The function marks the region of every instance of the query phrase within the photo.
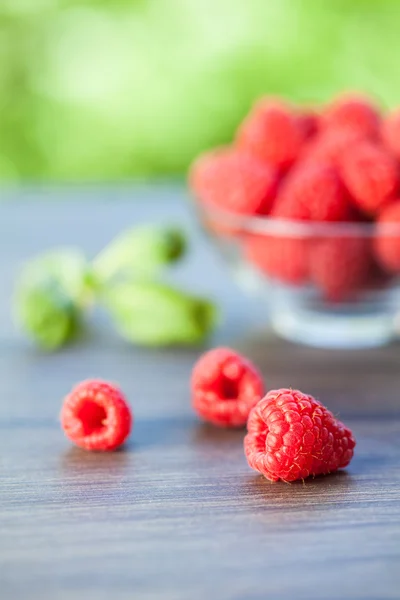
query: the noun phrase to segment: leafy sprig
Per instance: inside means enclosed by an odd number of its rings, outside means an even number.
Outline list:
[[[211,301],[175,288],[159,279],[165,268],[179,261],[186,254],[187,244],[184,234],[178,228],[150,226],[135,227],[123,232],[102,250],[92,261],[88,261],[81,252],[73,248],[52,250],[30,260],[24,265],[17,280],[14,299],[14,311],[16,320],[21,329],[41,348],[48,351],[54,351],[77,337],[83,330],[90,308],[97,303],[106,311],[120,335],[131,343],[147,346],[192,345],[201,343],[213,330],[218,320],[216,306]]]

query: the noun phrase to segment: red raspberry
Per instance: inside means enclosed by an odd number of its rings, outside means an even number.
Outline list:
[[[236,139],[238,147],[263,160],[281,170],[287,170],[299,155],[305,134],[304,129],[296,116],[284,103],[275,101],[267,98],[257,102],[239,128]]]
[[[295,170],[285,181],[277,198],[271,214],[275,217],[299,220],[318,221],[344,221],[349,219],[351,215],[351,209],[343,186],[335,169],[327,165],[310,163],[301,168]]]
[[[372,263],[369,275],[368,286],[367,284],[366,289],[373,291],[377,291],[387,289],[391,284],[395,278],[395,274],[385,271],[376,259],[377,258],[372,257]],[[399,227],[399,241],[400,239],[400,225]]]
[[[311,281],[315,283],[322,292],[324,299],[330,302],[338,302],[347,300],[352,298],[356,292],[365,287],[370,277],[372,266],[370,243],[369,239],[361,237],[339,236],[341,237],[323,238],[313,241],[309,267]]]
[[[349,147],[360,140],[360,134],[357,130],[347,129],[340,129],[323,133],[314,138],[305,146],[300,159],[300,165],[311,162],[318,163],[323,163],[329,166],[337,167],[343,152],[348,150]]]
[[[251,362],[238,353],[228,348],[215,348],[205,353],[198,361],[194,367],[191,380],[193,408],[203,419],[221,427],[237,427],[245,425],[251,408],[260,400],[264,393],[264,387],[262,376]]]
[[[382,267],[390,273],[400,273],[400,200],[397,200],[383,209],[378,218],[377,223],[376,236],[374,240],[374,248],[377,261]]]
[[[255,265],[261,271],[271,277],[288,284],[297,285],[303,284],[308,278],[308,254],[309,240],[304,238],[286,237],[267,235],[255,235],[248,238],[245,243],[244,250],[245,258]]]
[[[195,161],[191,168],[189,180],[192,189],[201,201],[213,204],[222,208],[236,213],[249,215],[256,214],[268,214],[275,196],[277,183],[277,173],[273,167],[243,153],[230,149],[223,149],[205,154]]]
[[[281,389],[269,392],[251,411],[247,424],[248,432],[244,441],[245,454],[250,467],[259,472],[272,482],[281,481],[289,482],[323,474],[327,474],[347,466],[352,459],[355,442],[351,431],[338,421],[330,411],[311,396],[297,390]]]
[[[364,141],[353,145],[342,156],[340,162],[340,173],[344,182],[354,201],[358,207],[367,213],[374,214],[393,198],[399,186],[399,177],[397,164],[393,158],[385,149]]]
[[[373,106],[369,100],[361,95],[346,95],[341,96],[326,108],[321,117],[321,125],[326,130],[330,130],[349,129],[358,131],[364,136],[370,138],[376,138],[379,132],[380,118],[377,108]]]
[[[297,120],[302,133],[302,137],[304,140],[308,140],[314,137],[318,133],[319,127],[319,116],[314,112],[310,110],[302,112],[298,115]]]
[[[398,159],[400,159],[400,109],[398,109],[389,115],[384,121],[382,125],[382,137],[383,141],[390,152]]]
[[[121,391],[113,384],[100,380],[87,380],[76,385],[64,401],[61,413],[61,423],[66,436],[78,446],[87,450],[104,451],[114,450],[122,444],[130,433],[132,422],[132,417],[130,409]]]

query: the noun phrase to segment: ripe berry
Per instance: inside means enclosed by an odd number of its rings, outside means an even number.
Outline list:
[[[248,431],[244,441],[245,454],[250,467],[264,475],[269,480],[275,482],[281,480],[287,482],[304,479],[308,477],[331,473],[348,465],[352,458],[355,441],[351,431],[338,421],[330,411],[312,397],[297,390],[282,389],[269,392],[252,410],[249,416],[247,427]]]
[[[364,141],[353,145],[347,151],[343,152],[340,162],[340,171],[343,181],[356,205],[368,214],[374,214],[393,198],[399,187],[399,177],[398,168],[395,160],[385,149]]]
[[[277,183],[277,173],[273,167],[243,153],[230,149],[222,149],[222,150],[206,153],[193,163],[189,176],[189,182],[192,189],[197,196],[199,200],[236,213],[245,215],[266,214],[270,211],[275,195]]]
[[[262,376],[251,362],[243,356],[228,348],[215,348],[205,353],[198,361],[193,369],[191,381],[193,408],[203,419],[221,427],[239,427],[245,425],[250,410],[261,398],[264,393],[264,387]]]
[[[309,265],[310,279],[320,289],[325,300],[332,302],[337,302],[349,300],[361,289],[365,287],[371,275],[372,265],[370,242],[368,238],[349,236],[323,238],[313,241]]]
[[[245,258],[253,264],[263,273],[284,283],[295,285],[299,285],[307,281],[309,272],[308,257],[309,240],[305,238],[267,235],[253,235],[246,240],[244,246],[244,252]]]
[[[340,129],[325,132],[312,139],[305,147],[301,155],[299,168],[303,164],[310,163],[322,163],[328,166],[337,167],[343,152],[348,150],[349,147],[360,140],[360,135],[359,131],[351,129]]]
[[[374,247],[376,259],[383,268],[390,273],[400,273],[400,200],[397,200],[383,209],[377,220],[376,235],[374,241]]]
[[[310,110],[300,113],[297,117],[297,121],[302,133],[302,138],[305,140],[309,140],[315,136],[318,133],[320,121],[318,114]]]
[[[130,409],[121,391],[113,384],[100,380],[87,380],[76,385],[64,401],[61,413],[61,421],[62,427],[67,437],[78,446],[87,450],[104,451],[114,450],[122,444],[130,433],[132,422],[132,417]]]
[[[382,124],[382,138],[384,143],[390,152],[398,159],[400,159],[400,109],[398,109],[390,114],[387,117]]]
[[[369,276],[368,283],[366,289],[373,291],[378,291],[386,289],[391,286],[396,275],[394,273],[384,269],[375,257],[373,255]],[[399,223],[398,236],[400,241],[400,225]],[[400,272],[400,269],[397,271]]]
[[[348,129],[358,131],[364,136],[372,139],[378,135],[380,123],[380,117],[377,108],[366,98],[361,95],[348,95],[347,94],[339,97],[325,109],[321,117],[321,125],[323,129],[337,131],[341,129]]]
[[[237,146],[280,170],[285,170],[290,167],[298,156],[305,136],[304,128],[294,112],[283,103],[266,98],[256,103],[239,128],[236,140]]]
[[[310,163],[290,174],[284,183],[276,200],[271,214],[275,217],[311,221],[344,221],[349,219],[351,210],[342,184],[335,169],[326,165]]]

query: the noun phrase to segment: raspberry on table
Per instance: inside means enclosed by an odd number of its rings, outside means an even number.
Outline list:
[[[314,240],[309,256],[309,271],[311,281],[320,289],[325,300],[331,302],[341,302],[352,299],[360,290],[365,289],[371,277],[373,266],[370,240],[368,238],[345,235],[334,237],[327,237]]]
[[[245,425],[251,408],[260,400],[264,393],[264,386],[262,376],[253,364],[248,359],[231,349],[222,347],[213,349],[203,354],[194,366],[191,379],[192,399],[193,408],[202,419],[221,427],[240,427]]]
[[[382,124],[382,129],[381,133],[383,142],[389,151],[398,159],[400,159],[400,109],[397,109],[386,117]]]
[[[192,189],[200,201],[243,215],[267,214],[270,210],[275,197],[278,179],[276,169],[242,152],[229,148],[207,153],[199,157],[192,165],[189,176],[189,182]]]
[[[271,213],[273,217],[297,220],[316,221],[344,221],[349,220],[351,213],[351,208],[343,185],[335,169],[327,165],[316,163],[309,163],[302,168],[296,169],[284,182],[278,195]]]
[[[249,466],[273,482],[281,480],[287,482],[305,479],[310,476],[328,474],[348,465],[352,459],[355,442],[352,432],[333,416],[329,410],[311,396],[293,389],[280,389],[271,391],[251,410],[247,425],[248,432],[244,441],[244,449]]]
[[[400,274],[400,199],[396,201],[384,208],[379,215],[377,220],[376,233],[374,240],[374,249],[376,259],[380,266],[385,269],[388,273]]]
[[[399,170],[395,159],[383,148],[365,141],[351,146],[347,151],[343,152],[340,162],[340,173],[344,183],[356,205],[367,214],[375,214],[386,204],[392,200],[399,188]]]
[[[343,129],[358,131],[365,137],[373,139],[379,135],[380,117],[378,109],[364,96],[356,94],[343,94],[326,107],[321,116],[321,127],[326,130],[333,130],[337,131]]]
[[[309,273],[309,262],[308,258],[309,244],[309,239],[300,237],[292,237],[276,235],[254,235],[248,237],[244,243],[244,253],[245,259],[252,263],[258,270],[272,278],[291,285],[301,285],[307,281]]]
[[[306,133],[304,125],[298,117],[285,103],[267,98],[257,102],[239,128],[236,137],[236,143],[239,148],[275,167],[280,171],[284,171],[289,168],[299,155]]]
[[[67,437],[78,446],[87,450],[98,451],[108,451],[113,450],[121,446],[130,433],[132,424],[132,414],[123,394],[120,389],[113,384],[102,380],[93,379],[84,381],[75,386],[64,401],[61,413],[61,425]]]

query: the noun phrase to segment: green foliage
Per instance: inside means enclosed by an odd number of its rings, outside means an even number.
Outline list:
[[[141,226],[125,231],[121,234],[99,254],[94,263],[93,267],[95,275],[103,282],[107,282],[116,277],[136,276],[139,272],[147,274],[159,271],[163,267],[180,259],[185,251],[186,241],[181,231],[177,228],[154,226]]]
[[[18,325],[37,346],[50,351],[65,345],[82,331],[87,309],[97,302],[105,308],[120,334],[130,342],[147,346],[192,345],[201,343],[212,331],[216,324],[216,308],[211,302],[165,285],[154,279],[166,266],[182,259],[186,250],[186,240],[181,230],[172,227],[143,226],[123,232],[114,240],[90,263],[75,249],[62,249],[48,252],[27,262],[17,278],[14,300],[14,313]]]
[[[398,104],[400,96],[397,59],[400,51],[400,3],[396,0],[161,0],[2,0],[0,11],[0,96],[2,100],[0,115],[0,178],[11,179],[20,177],[74,180],[111,179],[182,172],[199,151],[230,139],[237,124],[257,96],[271,93],[284,95],[301,102],[324,101],[343,89],[356,89],[371,93],[386,106]]]
[[[40,347],[49,351],[55,350],[70,341],[76,335],[79,325],[79,313],[74,304],[57,281],[53,278],[44,279],[35,286],[24,286],[19,289],[16,301],[16,309],[17,317],[22,327],[30,338]]]
[[[14,310],[16,319],[20,326],[36,344],[46,350],[54,350],[70,341],[79,332],[82,312],[86,299],[86,282],[87,266],[83,257],[77,251],[65,249],[44,254],[27,262],[19,275],[14,300]]]
[[[204,299],[191,296],[163,284],[146,281],[129,281],[116,284],[105,295],[104,300],[121,336],[131,342],[147,346],[190,345],[199,344],[214,329],[216,322],[216,309],[212,303]]]

